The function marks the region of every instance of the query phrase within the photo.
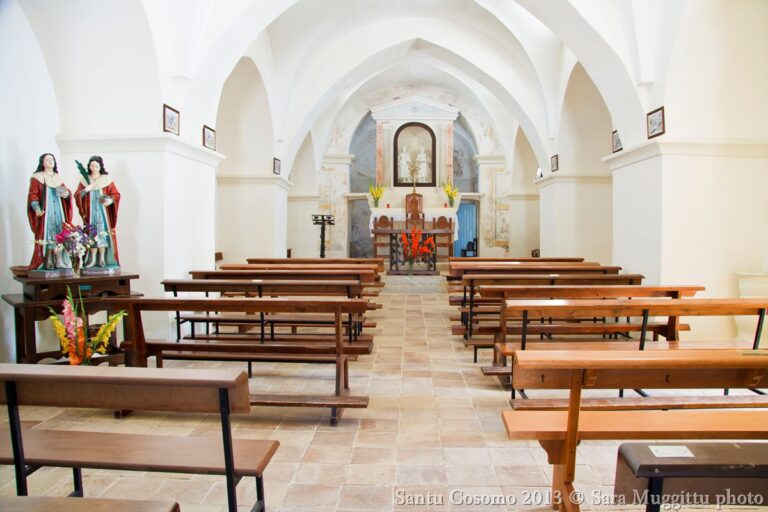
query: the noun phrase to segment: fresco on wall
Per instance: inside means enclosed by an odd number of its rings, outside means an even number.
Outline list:
[[[473,137],[467,126],[464,117],[460,115],[454,124],[453,153],[453,182],[460,192],[478,192],[478,181],[479,169],[474,157],[478,154],[476,145]]]
[[[369,258],[373,256],[373,247],[369,229],[369,220],[371,215],[371,211],[367,199],[349,201],[348,213],[350,222],[350,236],[349,257],[354,258]]]
[[[369,185],[375,183],[376,167],[376,123],[369,113],[360,123],[352,136],[349,152],[355,157],[350,166],[350,193],[367,193]],[[348,209],[349,223],[349,257],[372,257],[373,253],[372,241],[370,236],[369,225],[371,213],[367,200],[350,200]]]
[[[376,168],[376,123],[369,113],[365,116],[356,129],[352,137],[349,153],[355,156],[350,168],[350,192],[355,193],[367,193],[369,185],[375,182]]]

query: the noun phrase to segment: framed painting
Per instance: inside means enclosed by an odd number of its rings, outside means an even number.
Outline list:
[[[204,124],[202,134],[202,142],[203,146],[207,148],[216,151],[216,137],[215,130],[205,125]]]
[[[396,131],[394,139],[394,185],[400,187],[436,187],[436,141],[434,133],[430,127],[424,123],[405,123]]]
[[[163,106],[163,131],[172,133],[178,136],[180,133],[180,115],[179,111],[165,104]]]
[[[665,133],[665,123],[664,108],[663,106],[647,114],[647,138],[650,139],[661,135]]]
[[[621,151],[623,148],[617,129],[612,132],[612,152],[615,153]]]
[[[554,172],[559,170],[559,155],[557,154],[552,156],[551,157],[551,171]]]

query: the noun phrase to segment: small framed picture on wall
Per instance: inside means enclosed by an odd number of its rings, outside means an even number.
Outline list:
[[[665,121],[664,108],[663,106],[647,114],[647,138],[650,139],[661,135],[665,133]]]
[[[556,155],[551,156],[551,171],[553,172],[558,171],[559,167],[559,157],[556,153]]]
[[[612,132],[612,152],[615,153],[621,151],[623,148],[617,129]]]
[[[165,104],[163,106],[163,131],[172,133],[176,135],[180,135],[180,115],[179,111]]]
[[[216,135],[214,130],[206,125],[204,125],[202,132],[202,142],[203,146],[207,148],[216,151]]]
[[[273,172],[276,176],[281,174],[281,162],[278,158],[273,158]]]

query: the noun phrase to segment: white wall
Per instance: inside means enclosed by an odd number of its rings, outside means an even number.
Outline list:
[[[559,161],[559,171],[545,173],[545,177],[537,182],[540,190],[541,252],[542,256],[578,256],[607,265],[613,263],[612,244],[613,229],[612,218],[612,192],[610,170],[602,160],[610,151],[611,124],[607,109],[597,90],[582,66],[577,64],[572,73],[564,101],[559,136],[556,144]]]
[[[768,159],[729,155],[722,156],[673,154],[664,156],[663,193],[663,212],[661,274],[662,282],[702,284],[708,289],[701,295],[712,297],[738,297],[738,288],[735,273],[766,270],[763,266],[765,250],[768,245]],[[697,339],[730,339],[736,335],[735,323],[729,319],[708,317],[688,320],[694,330],[690,336]]]
[[[530,257],[532,250],[540,248],[540,219],[539,192],[534,182],[538,165],[535,155],[529,142],[522,130],[518,130],[514,148],[513,165],[511,173],[511,193],[509,197],[510,233],[509,257]]]
[[[292,250],[292,258],[319,258],[320,251],[319,234],[321,228],[312,224],[311,215],[320,213],[319,206],[319,195],[299,195],[289,194],[288,199],[288,220],[287,247]]]
[[[31,258],[34,238],[26,216],[26,197],[30,177],[36,168],[39,156],[46,152],[54,152],[61,168],[61,156],[54,136],[59,128],[59,114],[54,90],[44,58],[30,26],[17,1],[2,1],[0,5],[0,188],[3,192],[0,201],[0,288],[3,293],[21,293],[21,284],[12,279],[9,266],[28,265]],[[0,301],[0,361],[15,361],[13,310],[4,301]],[[69,169],[64,179],[71,185],[75,183]]]
[[[660,160],[640,156],[625,164],[617,162],[618,167],[613,173],[613,263],[623,267],[624,272],[645,275],[644,284],[652,285],[661,283],[662,226],[662,169]],[[626,155],[619,153],[617,158],[622,158]]]
[[[588,261],[596,261],[609,266],[613,260],[612,255],[611,238],[603,235],[612,231],[611,194],[610,178],[571,177],[551,175],[538,182],[540,189],[541,239],[541,256],[546,257],[556,256],[561,257],[577,256],[583,257]]]

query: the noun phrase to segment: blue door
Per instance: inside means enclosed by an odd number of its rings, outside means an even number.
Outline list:
[[[462,201],[459,206],[457,213],[458,221],[458,239],[454,244],[454,256],[461,256],[461,250],[467,248],[467,243],[472,241],[477,238],[477,203],[473,201]]]

